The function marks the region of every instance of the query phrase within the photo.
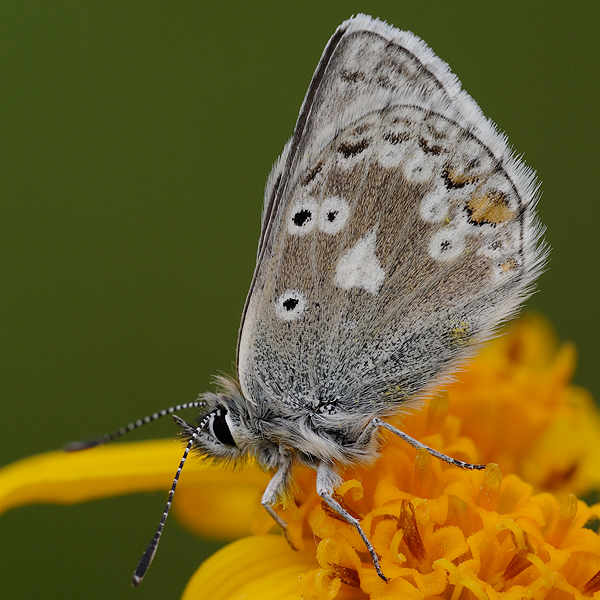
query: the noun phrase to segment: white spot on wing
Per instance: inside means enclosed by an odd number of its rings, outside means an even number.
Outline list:
[[[349,214],[349,208],[347,202],[343,199],[339,197],[330,197],[325,199],[321,207],[319,215],[319,227],[324,233],[331,234],[335,234],[342,230],[345,224]]]
[[[443,188],[439,188],[422,197],[420,208],[420,214],[423,220],[430,223],[438,223],[442,221],[446,218],[448,211],[448,192]]]
[[[306,298],[303,293],[298,290],[292,289],[282,293],[276,301],[275,308],[277,317],[285,321],[290,321],[298,319],[303,313],[306,308],[307,303]]]
[[[344,289],[349,289],[353,287],[360,287],[372,294],[377,294],[385,278],[385,273],[375,253],[376,247],[376,234],[374,230],[357,242],[355,246],[342,255],[337,266],[335,278],[335,284]]]
[[[505,229],[502,231],[494,231],[492,234],[478,250],[476,254],[482,255],[488,258],[495,259],[505,258],[509,255],[514,254],[518,249],[520,245],[520,232],[516,227],[515,230]]]
[[[466,244],[464,234],[457,228],[446,227],[435,233],[432,237],[429,244],[429,254],[435,260],[444,262],[453,260],[459,256],[465,249]]]
[[[413,146],[412,154],[407,156],[402,165],[403,171],[406,178],[410,183],[418,184],[423,183],[432,177],[439,168],[440,163],[440,159],[435,156],[425,154],[420,148]]]

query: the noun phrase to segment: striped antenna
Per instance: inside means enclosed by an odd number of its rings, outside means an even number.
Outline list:
[[[197,401],[180,404],[162,410],[130,423],[124,427],[118,429],[101,437],[90,440],[72,442],[66,445],[63,449],[68,452],[72,452],[87,449],[113,441],[142,426],[166,416],[188,408],[197,408],[205,406],[205,402],[198,399]]]
[[[139,562],[134,572],[132,584],[137,587],[140,584],[147,572],[154,558],[159,544],[163,529],[169,513],[175,491],[180,475],[189,453],[193,445],[199,436],[201,431],[219,409],[217,409],[207,414],[193,431],[184,452],[169,492],[167,502],[155,534]],[[190,426],[182,419],[174,414],[175,421],[184,429],[191,430]]]

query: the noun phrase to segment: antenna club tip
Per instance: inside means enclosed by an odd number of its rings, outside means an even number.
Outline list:
[[[63,446],[63,451],[68,452],[75,452],[83,450],[92,448],[101,444],[96,440],[89,440],[87,441],[78,441],[69,443]]]
[[[137,587],[142,582],[143,578],[144,577],[141,577],[136,574],[134,574],[132,581],[132,583],[133,587]]]

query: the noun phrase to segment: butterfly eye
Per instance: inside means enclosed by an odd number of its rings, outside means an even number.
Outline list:
[[[209,425],[210,432],[214,438],[224,445],[236,447],[235,439],[234,441],[226,416],[227,412],[225,409],[219,409],[215,414]]]

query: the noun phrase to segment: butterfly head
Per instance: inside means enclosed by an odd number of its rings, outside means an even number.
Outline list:
[[[177,421],[182,430],[182,436],[188,440],[195,436],[193,448],[204,458],[212,459],[218,462],[238,462],[248,458],[255,458],[264,468],[274,468],[280,465],[282,451],[279,444],[270,431],[265,430],[265,425],[269,422],[258,417],[254,406],[247,402],[235,382],[224,380],[220,381],[222,391],[216,394],[208,392],[200,396],[204,407],[203,412],[194,425],[178,419]]]
[[[177,418],[184,438],[190,439],[195,436],[193,448],[204,458],[212,459],[218,462],[238,462],[252,457],[265,469],[278,468],[285,464],[298,463],[315,467],[322,461],[329,463],[352,464],[370,462],[378,455],[379,439],[377,430],[368,426],[372,416],[358,415],[334,415],[300,409],[291,411],[283,405],[271,402],[248,402],[235,382],[226,381],[221,393],[204,393],[201,398],[204,405],[203,413],[194,425]]]

